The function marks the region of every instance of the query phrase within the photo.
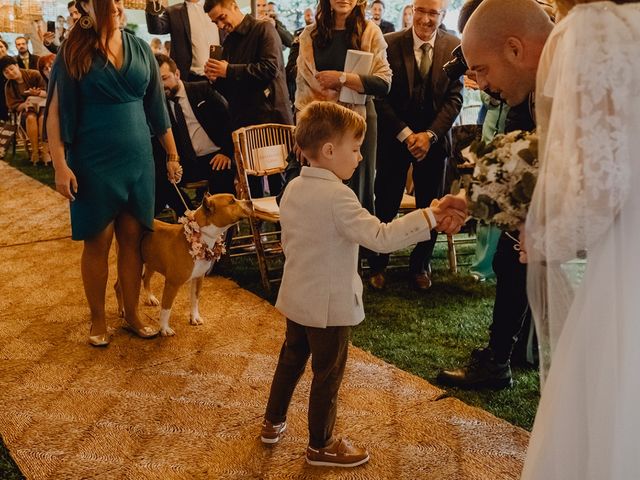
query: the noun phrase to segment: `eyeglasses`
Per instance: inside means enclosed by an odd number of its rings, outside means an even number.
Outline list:
[[[413,7],[413,9],[414,15],[421,16],[428,16],[428,17],[433,19],[437,19],[442,16],[445,12],[447,10],[426,10],[422,8],[418,7]]]

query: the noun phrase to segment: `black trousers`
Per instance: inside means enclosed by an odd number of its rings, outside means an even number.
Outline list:
[[[413,178],[415,190],[416,207],[421,208],[428,207],[433,199],[439,198],[443,195],[447,156],[441,146],[437,144],[432,147],[426,158],[417,163],[404,145],[393,139],[397,146],[385,148],[379,145],[374,192],[375,192],[375,212],[380,221],[387,223],[393,220],[397,215],[405,189],[409,166],[413,163]],[[423,273],[430,262],[437,237],[437,230],[432,230],[430,240],[417,243],[411,253],[409,263],[410,273]],[[369,257],[369,264],[374,272],[379,272],[384,270],[389,263],[389,254],[377,254]]]
[[[252,198],[261,198],[265,196],[265,192],[263,182],[263,177],[249,176],[248,178],[248,182]],[[284,176],[279,173],[275,174],[269,175],[267,177],[269,188],[270,196],[277,196],[281,193],[284,183]]]
[[[208,192],[211,194],[222,193],[230,193],[235,194],[234,177],[235,179],[235,168],[220,170],[212,170],[209,162],[213,158],[215,154],[211,154],[199,157],[192,161],[181,159],[183,170],[183,177],[181,182],[178,186],[191,182],[201,180],[208,180]],[[180,197],[172,184],[168,181],[167,176],[166,163],[162,161],[156,161],[156,213],[158,213],[167,205],[175,211],[178,216],[184,215],[185,208]],[[192,210],[199,206],[193,204],[187,195],[183,192],[182,196],[187,204],[188,208]]]
[[[496,294],[493,313],[493,319],[490,329],[489,346],[493,352],[495,360],[500,363],[504,363],[510,359],[513,348],[518,339],[519,334],[525,322],[530,323],[531,315],[527,297],[526,286],[527,266],[519,262],[519,254],[514,248],[515,242],[504,233],[500,237],[493,263],[493,268],[496,275]],[[519,232],[509,232],[514,238],[518,238]]]
[[[307,361],[310,355],[313,377],[310,392],[308,412],[309,444],[314,448],[324,448],[332,437],[336,418],[338,393],[342,380],[347,358],[351,326],[319,328],[307,327],[287,319],[286,337],[282,347],[274,376],[266,409],[265,418],[272,423],[280,423],[285,420],[290,402],[295,388],[305,369]]]

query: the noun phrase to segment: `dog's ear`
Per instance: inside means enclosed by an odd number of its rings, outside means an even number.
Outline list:
[[[214,212],[215,210],[215,204],[212,202],[210,202],[211,195],[207,192],[205,192],[202,203],[204,210],[209,214]]]

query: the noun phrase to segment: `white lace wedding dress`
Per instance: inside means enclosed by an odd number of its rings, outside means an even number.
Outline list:
[[[526,226],[526,246],[529,258],[528,291],[541,343],[543,391],[522,476],[526,480],[640,480],[640,3],[618,5],[607,1],[578,5],[554,29],[543,51],[537,78],[537,116],[540,139],[541,170]]]

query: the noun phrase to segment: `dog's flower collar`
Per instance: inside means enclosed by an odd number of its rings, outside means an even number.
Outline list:
[[[209,247],[203,240],[203,234],[201,231],[200,226],[195,220],[192,212],[187,212],[184,216],[179,218],[179,223],[183,224],[184,233],[188,243],[190,244],[190,248],[189,252],[194,260],[203,260],[217,262],[226,252],[223,235],[221,233],[215,240],[213,247]]]

